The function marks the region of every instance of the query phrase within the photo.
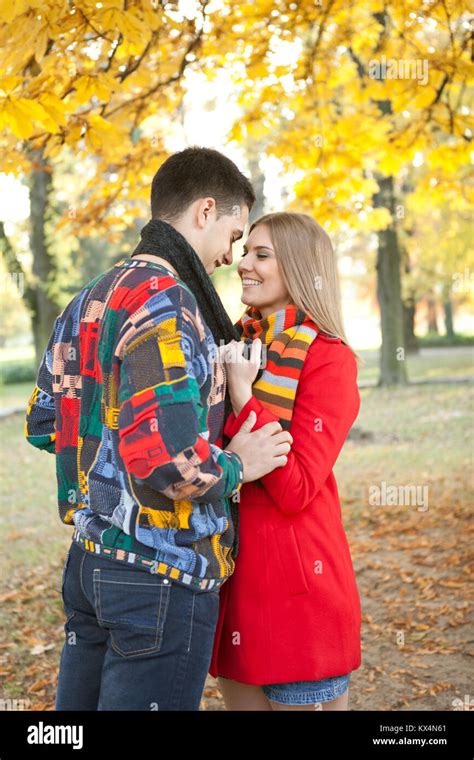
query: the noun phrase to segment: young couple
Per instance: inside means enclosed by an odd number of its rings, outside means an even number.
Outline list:
[[[233,326],[209,277],[217,266],[232,264],[232,242],[242,237],[255,197],[251,184],[230,159],[214,150],[194,147],[172,155],[153,177],[150,219],[134,252],[88,284],[57,317],[28,407],[25,433],[30,444],[55,454],[60,519],[75,528],[61,579],[66,618],[56,703],[56,710],[198,710],[207,672],[217,677],[228,710],[347,709],[349,676],[360,664],[360,602],[332,469],[358,412],[357,363],[342,328],[335,257],[327,234],[310,216],[296,213],[270,213],[252,224],[238,268],[246,311]]]

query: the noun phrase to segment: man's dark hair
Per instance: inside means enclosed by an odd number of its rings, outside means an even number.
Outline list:
[[[169,221],[175,221],[196,199],[211,196],[216,200],[217,219],[225,215],[231,215],[235,206],[246,205],[250,211],[256,198],[254,191],[250,182],[230,159],[216,150],[203,147],[193,146],[172,155],[163,163],[153,178],[151,193],[151,208],[152,218],[159,218]]]

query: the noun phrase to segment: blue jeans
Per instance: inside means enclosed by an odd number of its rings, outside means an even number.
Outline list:
[[[201,591],[188,588],[169,579],[123,563],[89,553],[73,542],[64,563],[62,593],[66,619],[64,627],[66,637],[61,656],[56,703],[56,710],[181,710],[198,710],[210,662],[219,607],[219,591]]]

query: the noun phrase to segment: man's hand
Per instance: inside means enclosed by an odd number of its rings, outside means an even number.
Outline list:
[[[270,422],[253,432],[251,430],[256,421],[256,413],[252,410],[242,425],[239,431],[231,440],[226,449],[237,453],[242,460],[244,472],[243,477],[243,483],[259,479],[276,468],[285,466],[287,462],[287,455],[290,450],[293,440],[291,434],[283,430],[279,422]]]

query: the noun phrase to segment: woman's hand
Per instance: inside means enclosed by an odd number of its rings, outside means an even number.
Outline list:
[[[243,354],[245,343],[242,341],[232,341],[221,348],[221,358],[225,362],[227,378],[232,405],[235,414],[237,415],[250,398],[252,394],[252,385],[258,373],[261,361],[262,345],[261,340],[257,338],[252,342],[249,360]]]

